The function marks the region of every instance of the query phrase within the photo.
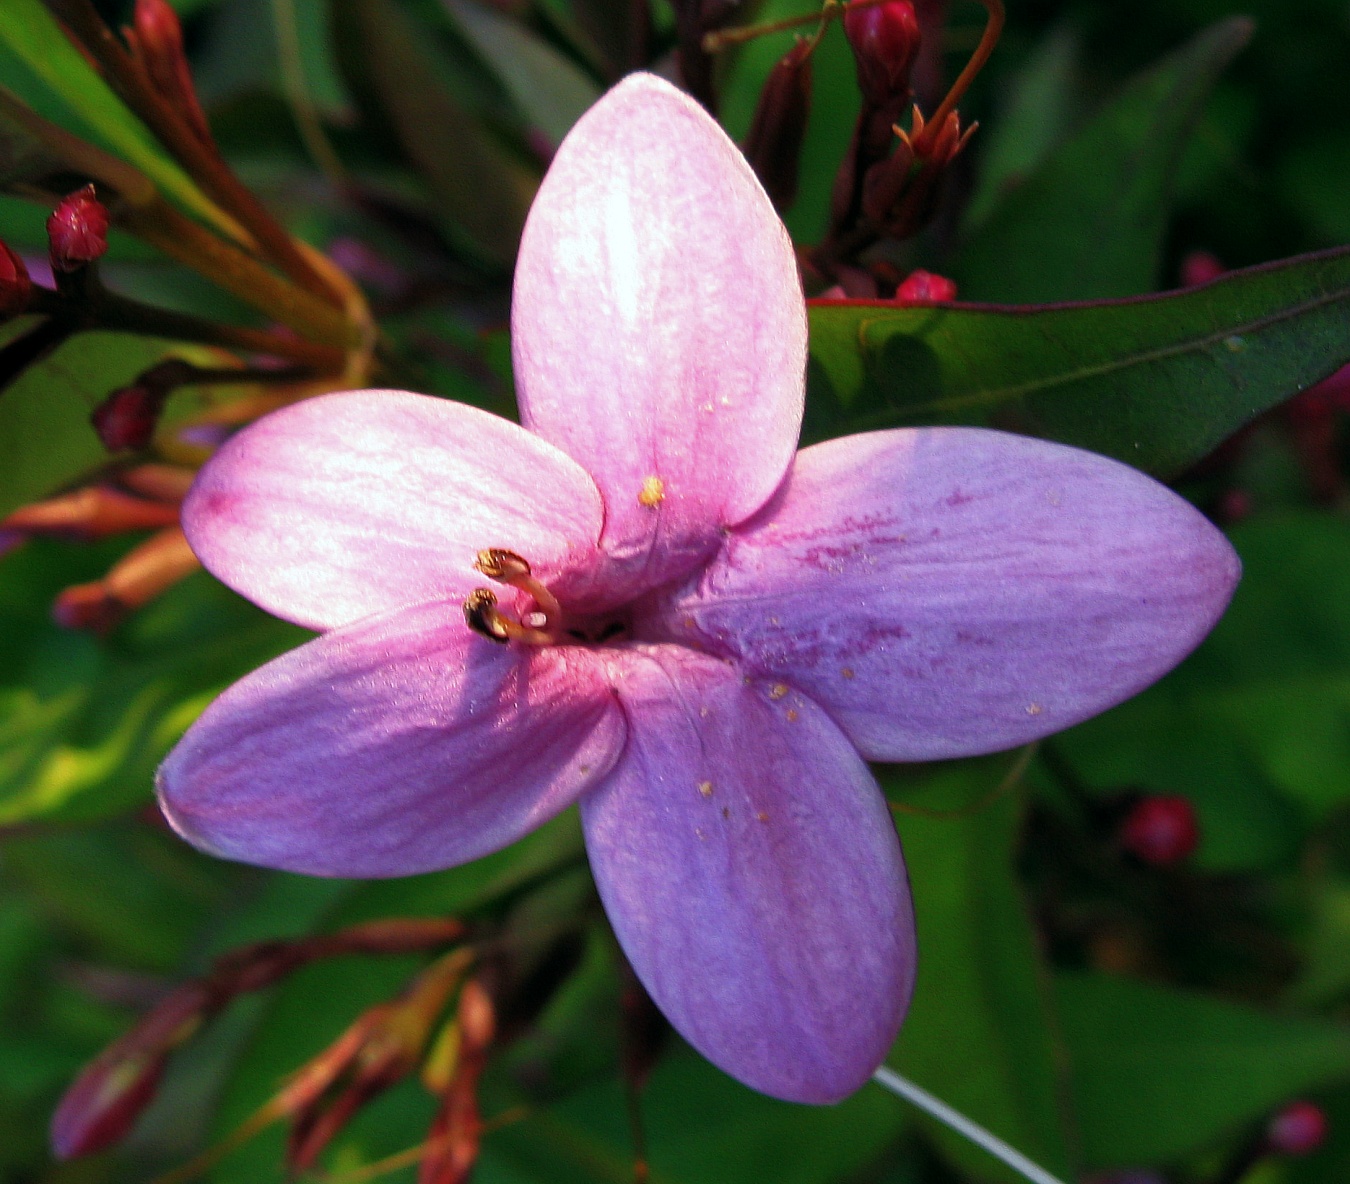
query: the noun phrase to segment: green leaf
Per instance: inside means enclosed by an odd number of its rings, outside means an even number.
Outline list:
[[[165,973],[178,971],[190,946],[214,909],[221,907],[233,869],[199,854],[165,832],[134,823],[95,829],[61,831],[7,839],[5,849],[4,880],[21,888],[51,923],[75,935],[93,956],[108,963]]]
[[[980,166],[975,190],[963,217],[967,233],[987,219],[1004,198],[1027,180],[1067,131],[1074,113],[1080,39],[1072,28],[1060,26],[1044,37],[1010,84],[1007,102],[987,131],[982,125],[979,135]]]
[[[901,1130],[905,1117],[897,1100],[874,1088],[866,1088],[837,1107],[801,1107],[775,1101],[738,1085],[683,1045],[677,1046],[656,1067],[642,1100],[652,1184],[753,1184],[827,1184],[852,1177],[880,1155]],[[552,1184],[628,1184],[633,1178],[633,1150],[623,1092],[613,1078],[580,1092],[557,1106],[489,1136],[484,1148],[485,1165],[505,1165],[518,1180]]]
[[[807,434],[815,439],[848,431],[924,423],[990,423],[1092,449],[1162,476],[1174,475],[1205,455],[1242,424],[1334,371],[1350,354],[1350,250],[1342,249],[1235,272],[1206,287],[1138,299],[1049,308],[904,308],[856,303],[818,302],[810,306],[811,340]]]
[[[1089,1167],[1117,1167],[1165,1161],[1202,1148],[1300,1092],[1350,1074],[1350,1027],[1319,1020],[1264,1012],[1251,1007],[1169,988],[1102,976],[1064,975],[1055,982],[1059,1016],[1069,1053],[1084,1156]]]
[[[155,767],[191,720],[229,683],[305,638],[305,632],[269,617],[204,575],[192,576],[141,611],[106,641],[60,629],[49,620],[49,604],[62,582],[75,574],[54,547],[31,544],[6,557],[0,568],[5,593],[0,610],[0,824],[41,819],[88,820],[118,813],[150,798]],[[79,554],[83,562],[109,562],[109,547]]]
[[[1103,787],[1128,785],[1193,795],[1200,810],[1205,861],[1217,866],[1270,863],[1293,856],[1306,823],[1321,820],[1350,799],[1345,773],[1350,757],[1350,626],[1342,607],[1350,598],[1350,527],[1337,518],[1307,512],[1245,523],[1231,531],[1245,573],[1226,615],[1196,653],[1165,681],[1103,716],[1072,729],[1058,741],[1088,782]],[[1236,849],[1229,846],[1240,828],[1246,841]]]
[[[167,195],[220,230],[233,234],[234,224],[192,181],[113,92],[62,31],[40,0],[7,0],[0,21],[0,40],[63,104],[68,113],[108,149],[149,176]]]
[[[496,72],[522,114],[556,146],[584,111],[600,97],[600,89],[577,67],[520,23],[484,6],[464,0],[442,0],[459,30]]]
[[[512,262],[537,179],[492,138],[482,121],[462,104],[447,85],[435,39],[393,0],[335,0],[333,9],[339,32],[339,46],[360,51],[360,63],[353,63],[391,125],[409,159],[416,165],[439,202],[448,227],[473,251],[501,266]]]
[[[1013,866],[1020,816],[1020,794],[1004,794],[997,802],[974,813],[931,819],[903,812],[897,817],[914,893],[921,955],[914,1001],[892,1058],[897,1068],[1058,1175],[1070,1178],[1069,1139],[1060,1105],[1059,1054],[1042,964]],[[942,768],[918,794],[905,793],[903,802],[929,808],[958,808],[983,796],[1002,780],[1007,759],[964,762]],[[1019,1179],[959,1136],[928,1121],[943,1150],[963,1170],[984,1179]],[[889,788],[899,785],[900,771],[882,773]]]
[[[170,351],[190,360],[205,356],[196,348],[122,334],[87,331],[68,340],[50,357],[28,368],[18,380],[0,390],[0,518],[29,501],[42,497],[107,460],[107,453],[90,426],[89,415],[107,393],[127,383]],[[0,339],[7,341],[36,322],[25,317],[0,330]]]
[[[1234,18],[1215,25],[1130,84],[1121,95],[1045,161],[1025,183],[1009,194],[955,259],[951,269],[964,298],[1026,302],[1117,297],[1149,291],[1157,285],[1171,186],[1179,159],[1205,99],[1218,76],[1249,39],[1253,25],[1247,18]]]

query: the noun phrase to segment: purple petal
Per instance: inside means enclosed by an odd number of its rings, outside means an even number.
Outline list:
[[[792,1101],[835,1102],[862,1086],[889,1049],[908,1005],[915,965],[913,917],[901,852],[886,804],[866,767],[838,728],[807,698],[771,683],[751,682],[734,665],[670,645],[630,650],[615,664],[617,689],[629,722],[629,745],[606,782],[582,800],[582,815],[593,872],[618,939],[655,1002],[690,1043],[712,1062],[755,1089]]]
[[[328,629],[399,606],[463,597],[486,581],[471,568],[479,550],[503,547],[524,556],[546,581],[591,565],[604,514],[596,488],[582,469],[562,452],[502,418],[447,400],[394,391],[359,391],[306,400],[268,416],[231,439],[201,473],[185,504],[183,521],[194,551],[213,574],[269,611],[308,626]]]
[[[636,74],[613,89],[580,120],[561,146],[534,203],[524,232],[515,279],[513,329],[515,373],[524,423],[580,461],[597,481],[607,506],[602,547],[618,564],[595,594],[611,604],[686,573],[716,547],[721,527],[747,518],[769,498],[790,462],[802,417],[806,347],[805,308],[790,240],[740,152],[699,105],[657,77]]]
[[[218,697],[168,756],[157,777],[161,806],[173,827],[189,841],[215,855],[309,874],[368,877],[411,874],[459,864],[501,848],[556,814],[605,774],[624,745],[624,721],[599,663],[580,646],[535,650],[492,643],[467,629],[458,603],[415,606],[328,633],[256,671]]]
[[[666,604],[664,630],[737,656],[752,670],[784,679],[822,704],[869,760],[923,760],[966,756],[1014,746],[1069,726],[1116,704],[1161,677],[1197,645],[1225,609],[1239,576],[1239,560],[1223,536],[1190,505],[1144,475],[1112,460],[1060,445],[978,429],[941,428],[861,434],[803,450],[776,502],[731,535],[724,550],[700,578]]]

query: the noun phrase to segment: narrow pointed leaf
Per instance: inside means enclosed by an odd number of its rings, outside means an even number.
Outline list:
[[[513,259],[525,217],[536,183],[526,168],[493,139],[484,124],[451,93],[439,66],[434,38],[400,6],[387,0],[335,0],[333,11],[340,44],[360,53],[360,61],[351,63],[388,120],[407,156],[417,166],[433,193],[448,224],[474,252],[503,266]]]
[[[1231,273],[1209,286],[1144,298],[1058,307],[896,308],[890,305],[820,302],[811,307],[811,350],[806,436],[817,439],[853,431],[912,424],[961,422],[991,424],[1109,454],[1158,475],[1174,476],[1251,419],[1335,371],[1350,355],[1350,249],[1340,249]]]
[[[1119,96],[1042,164],[1027,182],[1009,194],[956,259],[952,272],[966,298],[1029,301],[1108,298],[1144,292],[1156,287],[1173,178],[1183,150],[1215,80],[1250,37],[1253,25],[1247,18],[1234,18],[1218,23],[1129,84]]]
[[[78,121],[107,148],[141,170],[182,206],[228,234],[234,234],[234,223],[197,186],[155,141],[146,128],[108,87],[39,0],[7,0],[0,18],[0,42],[29,68]]]
[[[599,98],[599,88],[576,66],[519,22],[471,0],[443,0],[445,7],[464,36],[495,71],[523,116],[556,146],[582,113]]]
[[[1063,1179],[1071,1179],[1068,1124],[1061,1110],[1060,1056],[1041,959],[1013,866],[1021,812],[1018,794],[1005,794],[991,806],[957,817],[931,818],[901,813],[897,819],[915,893],[920,960],[914,1000],[890,1062],[900,1071],[994,1132]],[[958,809],[990,792],[1007,773],[1007,757],[948,765],[916,793],[903,792],[898,771],[882,779],[895,799],[940,810]],[[924,1120],[947,1157],[975,1179],[1012,1182],[1020,1179],[953,1132]]]

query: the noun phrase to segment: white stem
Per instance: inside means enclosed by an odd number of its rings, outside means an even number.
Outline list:
[[[883,1064],[874,1073],[873,1080],[883,1087],[915,1105],[1009,1166],[1034,1184],[1064,1184],[1060,1180],[984,1128]]]

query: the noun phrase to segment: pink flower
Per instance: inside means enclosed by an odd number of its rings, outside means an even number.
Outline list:
[[[460,864],[506,845],[577,800],[597,886],[625,951],[658,1005],[698,1051],[752,1087],[791,1100],[833,1102],[863,1084],[889,1048],[906,1010],[915,970],[915,935],[904,866],[888,808],[865,762],[954,758],[1018,745],[1096,714],[1160,677],[1201,639],[1224,608],[1239,573],[1232,549],[1192,507],[1127,466],[1061,446],[977,429],[899,430],[852,436],[794,453],[803,407],[807,322],[791,244],[739,152],[695,103],[655,77],[625,80],[587,114],[561,147],[530,214],[517,268],[512,331],[524,428],[463,405],[401,392],[361,391],[298,403],[239,433],[203,471],[184,508],[187,535],[207,568],[264,607],[324,634],[244,679],[210,706],[165,762],[158,781],[164,813],[185,838],[219,855],[317,875],[396,876]]]

